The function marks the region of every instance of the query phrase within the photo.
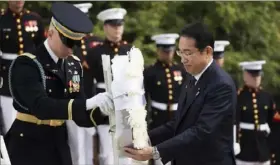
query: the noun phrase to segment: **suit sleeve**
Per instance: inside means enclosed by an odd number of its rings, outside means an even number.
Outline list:
[[[233,94],[234,90],[228,85],[216,85],[206,94],[205,102],[197,121],[194,126],[190,127],[180,134],[172,138],[157,145],[158,150],[162,159],[163,163],[170,161],[172,158],[181,157],[187,153],[191,152],[192,148],[197,148],[202,147],[201,145],[210,138],[214,136],[221,126],[225,120],[230,120],[232,117],[232,113],[231,109],[235,107],[233,98]]]
[[[89,124],[90,118],[86,109],[86,100],[82,96],[75,99],[56,99],[48,97],[46,92],[41,81],[40,73],[38,67],[32,60],[26,57],[18,57],[13,67],[12,72],[12,76],[11,83],[14,95],[18,102],[28,108],[29,113],[33,115],[42,120],[49,120],[53,119],[64,120],[74,120],[78,125],[89,126],[89,125],[93,126],[93,123]]]

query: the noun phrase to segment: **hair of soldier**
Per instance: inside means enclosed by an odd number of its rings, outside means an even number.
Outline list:
[[[194,22],[196,23],[189,24],[184,27],[181,31],[180,36],[193,38],[196,42],[195,43],[196,48],[198,48],[201,52],[208,46],[212,47],[213,50],[214,48],[214,38],[212,33],[211,33],[206,25],[200,22]]]

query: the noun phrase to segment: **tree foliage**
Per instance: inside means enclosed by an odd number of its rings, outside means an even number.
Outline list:
[[[153,63],[155,59],[155,46],[150,37],[155,34],[169,32],[179,33],[183,26],[194,21],[202,21],[207,24],[214,34],[216,39],[224,39],[229,40],[231,44],[226,49],[226,56],[225,69],[237,80],[242,84],[242,73],[238,63],[245,60],[266,60],[267,64],[264,67],[264,76],[263,83],[264,87],[276,95],[280,89],[280,76],[277,75],[280,73],[280,57],[278,54],[278,50],[280,43],[280,35],[279,31],[280,23],[280,2],[265,1],[263,2],[220,2],[216,1],[202,2],[199,1],[195,2],[165,1],[161,2],[139,1],[123,1],[119,2],[113,1],[93,1],[93,6],[90,10],[89,15],[95,25],[93,32],[98,36],[104,37],[102,23],[96,19],[96,15],[102,10],[112,7],[122,7],[127,9],[128,13],[126,19],[124,39],[125,39],[140,48],[145,56],[145,62],[149,64]],[[39,2],[26,2],[26,7],[31,10],[39,13],[44,19],[47,26],[51,15],[49,11],[52,2],[37,1]],[[0,2],[0,7],[5,7],[7,2]],[[81,1],[72,1],[69,3],[81,3]]]

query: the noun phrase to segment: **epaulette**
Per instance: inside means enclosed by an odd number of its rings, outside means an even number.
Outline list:
[[[24,53],[20,56],[26,56],[32,59],[35,59],[37,57],[35,55],[28,53]]]
[[[80,62],[80,60],[77,56],[73,55],[72,54],[73,59]]]
[[[239,88],[237,94],[239,95],[243,89],[244,88]]]

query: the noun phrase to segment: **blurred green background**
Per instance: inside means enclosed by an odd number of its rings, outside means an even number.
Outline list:
[[[225,69],[230,73],[240,86],[242,85],[242,72],[237,63],[244,60],[266,60],[267,62],[264,67],[263,87],[277,97],[280,96],[280,76],[277,75],[280,73],[280,57],[278,49],[280,48],[280,2],[219,2],[215,1],[211,2],[182,2],[178,1],[169,2],[165,1],[161,2],[141,1],[123,1],[119,2],[115,1],[92,1],[93,6],[88,13],[95,25],[93,32],[96,36],[104,37],[102,27],[102,23],[96,19],[96,15],[103,10],[112,7],[122,7],[126,9],[128,13],[125,18],[125,30],[124,39],[140,48],[145,57],[145,61],[147,65],[153,63],[155,59],[155,43],[150,39],[152,35],[161,33],[172,32],[179,33],[182,27],[191,22],[200,20],[208,24],[215,36],[216,40],[229,40],[231,44],[226,48],[225,61]],[[51,15],[49,9],[52,2],[36,1],[27,1],[25,7],[40,14],[44,20],[46,26],[48,26]],[[1,1],[0,7],[5,8],[8,3]],[[72,1],[69,3],[81,3],[84,1]]]

